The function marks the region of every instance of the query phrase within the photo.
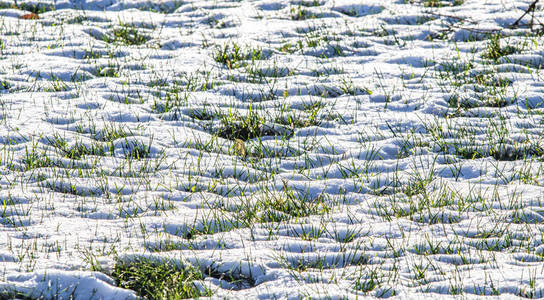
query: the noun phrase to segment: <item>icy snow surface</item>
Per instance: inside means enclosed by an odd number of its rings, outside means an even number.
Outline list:
[[[1,0],[0,21],[0,295],[25,295],[35,298],[120,299],[137,297],[134,292],[116,287],[109,273],[116,262],[140,256],[172,259],[213,273],[197,284],[213,293],[212,297],[253,298],[343,297],[444,298],[460,296],[544,297],[544,238],[543,173],[544,83],[542,73],[544,46],[536,21],[544,21],[543,7],[537,6],[533,31],[528,14],[517,28],[508,28],[533,1],[502,0],[490,1],[429,1],[326,0],[180,1],[102,0],[16,1]],[[246,122],[258,122],[255,133],[243,136],[234,131]],[[35,6],[40,19],[21,19],[29,7]],[[241,57],[231,58],[237,46]]]

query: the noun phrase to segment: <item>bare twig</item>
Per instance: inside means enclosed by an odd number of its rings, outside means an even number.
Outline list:
[[[531,21],[529,24],[531,29],[532,29],[534,22],[534,14],[536,6],[536,4],[541,0],[534,0],[529,6],[522,16],[517,19],[511,26],[510,24],[510,28],[514,28],[519,26],[519,22],[528,14],[531,13]],[[540,21],[539,24],[544,26]]]

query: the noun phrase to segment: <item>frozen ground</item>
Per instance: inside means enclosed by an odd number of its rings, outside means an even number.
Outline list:
[[[1,1],[0,21],[0,297],[103,299],[136,298],[135,292],[117,287],[111,272],[116,264],[128,264],[142,258],[194,267],[205,275],[193,285],[211,297],[253,298],[346,297],[440,298],[459,297],[544,297],[544,170],[542,166],[544,121],[543,40],[539,21],[544,21],[542,7],[536,6],[533,31],[529,27],[530,13],[514,28],[508,28],[528,7],[530,0],[403,1],[352,0],[162,1],[119,0]],[[39,19],[20,18],[30,10],[39,14]]]

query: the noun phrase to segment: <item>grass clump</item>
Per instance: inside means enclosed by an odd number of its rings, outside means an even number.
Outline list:
[[[491,145],[458,147],[457,154],[463,158],[468,159],[477,159],[491,157],[498,161],[512,161],[522,159],[529,157],[541,157],[544,153],[543,149],[537,146],[527,147],[521,147],[517,145],[511,145],[500,141]]]
[[[48,157],[46,151],[38,152],[37,144],[33,144],[31,148],[25,147],[25,155],[22,160],[23,166],[23,171],[39,168],[45,167],[49,167],[54,165],[53,161]]]
[[[98,59],[102,57],[104,55],[98,51],[95,51],[95,50],[91,48],[92,49],[85,50],[84,53],[81,58],[84,59]]]
[[[322,123],[322,118],[320,118],[318,113],[325,107],[324,103],[320,101],[317,101],[304,105],[304,113],[289,113],[280,115],[276,117],[274,121],[279,124],[287,126],[290,128],[302,128],[312,126],[318,126]]]
[[[11,84],[9,82],[5,81],[0,81],[0,90],[9,90],[11,86]]]
[[[223,115],[221,121],[222,127],[218,130],[217,135],[223,138],[231,140],[235,140],[239,139],[244,141],[258,137],[263,136],[262,127],[265,121],[263,117],[254,112],[250,109],[249,113],[247,115],[243,116],[236,113],[231,113]]]
[[[354,9],[341,9],[343,10],[339,10],[339,12],[345,15],[352,17],[356,17],[358,16],[358,12]]]
[[[317,18],[315,17],[317,16],[309,11],[310,10],[304,9],[299,5],[299,6],[295,8],[296,7],[291,8],[290,13],[291,11],[291,20],[298,21]]]
[[[288,187],[285,181],[283,190],[278,192],[274,191],[265,191],[257,202],[253,203],[247,203],[242,207],[243,214],[240,218],[249,224],[275,222],[282,222],[295,219],[296,220],[314,215],[323,215],[332,211],[334,205],[327,196],[322,194],[314,197],[305,192],[296,191]]]
[[[30,297],[23,292],[18,291],[14,290],[6,290],[4,291],[0,291],[0,299],[18,299],[27,300],[31,300],[34,299]]]
[[[100,143],[92,143],[91,145],[87,145],[81,142],[77,142],[71,146],[68,143],[65,139],[58,135],[53,136],[55,137],[49,139],[49,143],[59,150],[62,156],[66,158],[78,160],[85,156],[90,155],[105,156],[106,152]]]
[[[292,4],[296,4],[300,6],[309,7],[315,7],[320,6],[322,5],[321,1],[317,0],[310,0],[308,1],[299,1]]]
[[[14,2],[9,8],[19,9],[22,10],[30,12],[36,14],[44,13],[50,11],[54,11],[55,7],[54,6],[50,4],[46,4],[36,3],[37,4],[31,3],[20,3]]]
[[[125,158],[130,159],[134,159],[138,160],[151,157],[151,146],[152,140],[151,138],[149,144],[146,144],[140,141],[136,140],[130,140],[132,141],[125,140],[124,144],[123,145],[123,151]]]
[[[263,136],[279,136],[290,137],[293,133],[292,131],[279,125],[268,122],[265,117],[259,114],[250,106],[247,114],[243,115],[236,112],[230,112],[227,114],[220,114],[220,127],[214,132],[217,136],[234,141],[238,140],[245,141],[256,138],[259,138]]]
[[[423,3],[424,7],[442,7],[443,5],[443,4],[441,0],[425,0]]]
[[[94,75],[98,77],[107,77],[116,78],[120,77],[120,66],[111,64],[112,65],[104,66],[97,66],[95,70],[92,71],[94,71]]]
[[[324,214],[330,210],[325,203],[324,197],[320,196],[314,199],[309,199],[308,197],[302,196],[290,190],[283,195],[270,195],[262,199],[258,204],[256,208],[258,213],[257,220],[259,222],[282,222],[293,218],[297,219],[310,216],[311,215]]]
[[[246,65],[242,62],[245,60],[250,60],[252,61],[264,59],[263,50],[258,48],[253,48],[243,49],[240,45],[236,43],[231,44],[225,44],[223,48],[219,47],[214,54],[215,61],[222,64],[230,69],[235,69]]]
[[[143,34],[134,27],[130,25],[126,24],[121,24],[121,26],[113,30],[110,35],[106,35],[103,40],[109,43],[119,43],[127,45],[141,45],[145,43],[151,38]]]
[[[449,6],[459,6],[463,4],[465,0],[423,0],[422,3],[424,7],[428,7],[432,8],[434,7],[439,8]],[[414,1],[409,1],[410,3],[414,3]]]
[[[112,142],[118,139],[133,136],[134,134],[129,128],[117,125],[112,124],[110,125],[106,125],[103,129],[99,131],[95,131],[93,137],[96,140],[106,142]]]
[[[307,116],[301,114],[291,113],[284,116],[279,116],[275,118],[275,122],[289,127],[290,128],[302,128],[312,126],[319,126],[321,123],[321,119],[317,118],[317,114],[313,113]]]
[[[209,292],[202,292],[195,286],[194,281],[203,279],[202,273],[191,266],[177,266],[165,261],[153,261],[149,259],[139,258],[130,262],[117,262],[111,275],[116,281],[118,286],[124,288],[134,290],[138,295],[147,299],[179,299],[196,298],[204,296],[209,296]]]
[[[495,34],[490,36],[489,41],[485,50],[483,54],[482,53],[482,58],[494,60],[495,61],[504,56],[505,56],[519,52],[515,47],[509,45],[503,46],[501,44],[501,40],[502,36],[499,32],[499,34]]]
[[[366,295],[368,294],[382,285],[383,275],[379,273],[378,269],[371,269],[364,274],[362,270],[360,275],[355,282],[355,289],[362,292]]]

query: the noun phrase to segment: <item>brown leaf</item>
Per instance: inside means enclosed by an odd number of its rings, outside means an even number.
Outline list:
[[[244,157],[247,156],[247,152],[244,141],[240,139],[235,139],[234,144],[234,149],[236,155]]]
[[[20,16],[20,19],[33,20],[39,19],[39,16],[37,14],[33,13],[28,13],[30,14],[27,14]]]

